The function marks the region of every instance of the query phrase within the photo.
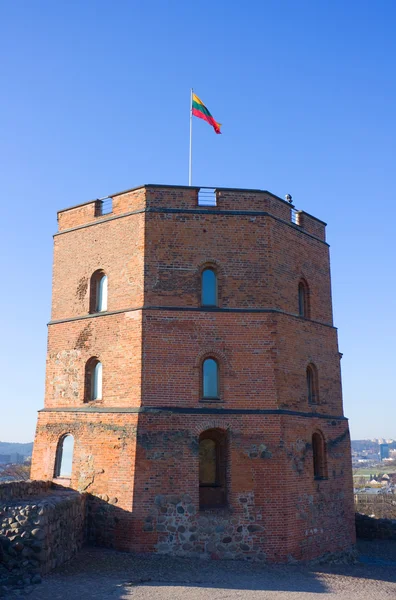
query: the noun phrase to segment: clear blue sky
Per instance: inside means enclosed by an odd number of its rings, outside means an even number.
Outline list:
[[[50,315],[52,243],[58,209],[145,183],[188,184],[189,89],[193,87],[223,127],[223,135],[216,135],[205,122],[194,119],[194,185],[263,188],[281,196],[291,192],[296,206],[328,222],[328,240],[331,245],[334,310],[342,358],[344,402],[353,437],[396,437],[395,356],[395,210],[396,4],[391,0],[308,1],[266,0],[204,3],[174,1],[4,1],[0,3],[0,162],[2,207],[0,245],[2,283],[0,300],[2,341],[0,348],[2,371],[0,441],[32,441],[37,412],[43,405],[47,324]]]

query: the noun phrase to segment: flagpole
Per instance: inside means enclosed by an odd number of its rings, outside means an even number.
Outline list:
[[[192,108],[193,92],[193,88],[191,88],[190,109],[190,132],[189,153],[189,186],[193,185],[192,184],[192,115]]]

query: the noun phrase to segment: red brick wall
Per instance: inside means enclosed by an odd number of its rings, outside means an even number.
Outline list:
[[[132,509],[132,499],[136,444],[137,414],[109,413],[95,412],[91,414],[72,412],[49,412],[41,411],[39,415],[36,432],[31,475],[31,479],[54,479],[55,457],[59,439],[66,434],[71,434],[75,437],[71,486],[81,492],[100,494],[109,494],[110,489],[114,491],[112,497],[118,497],[116,504],[127,511]]]
[[[266,192],[218,189],[216,207],[197,207],[198,188],[150,186],[113,196],[113,214],[95,218],[89,204],[59,214],[61,234],[55,237],[52,323],[49,327],[45,411],[39,415],[31,476],[44,479],[53,477],[57,442],[64,433],[73,433],[76,442],[71,486],[91,494],[88,524],[92,541],[125,549],[195,555],[204,552],[213,557],[252,556],[273,561],[308,558],[349,548],[354,541],[351,467],[348,429],[343,417],[337,333],[333,328],[328,247],[324,241],[324,224],[303,213],[300,227],[290,223],[290,205]],[[212,426],[228,431],[228,509],[199,511],[198,458],[199,433]],[[200,364],[206,355],[216,356],[220,367],[220,403],[202,402],[200,386]],[[89,315],[89,278],[99,268],[108,274],[108,314]],[[91,355],[103,363],[103,400],[84,403],[84,367]],[[218,270],[219,309],[207,310],[200,308],[200,271],[208,263]],[[312,434],[318,428],[323,432],[328,454],[328,480],[313,479]],[[313,362],[318,371],[319,405],[308,405],[306,367]],[[298,284],[302,277],[308,282],[311,320],[298,317]]]
[[[111,315],[49,325],[45,401],[45,407],[84,406],[84,388],[85,366],[90,357],[96,357],[103,364],[103,399],[94,401],[94,406],[139,406],[141,401],[141,359],[142,333],[141,312],[140,310]]]
[[[271,263],[269,276],[272,280],[273,300],[272,304],[274,308],[298,315],[298,297],[297,290],[300,279],[304,278],[309,286],[310,312],[311,319],[332,325],[332,309],[330,275],[329,250],[327,245],[307,235],[300,230],[293,228],[275,220],[271,220],[271,228],[268,234],[268,241],[271,251]]]
[[[337,331],[333,328],[324,326],[302,319],[279,315],[276,318],[277,329],[276,344],[276,376],[279,406],[296,410],[313,411],[323,414],[329,414],[338,416],[343,414],[341,386],[340,361],[337,339]],[[306,373],[307,366],[312,363],[316,366],[318,382],[318,405],[308,405]]]
[[[165,311],[146,311],[144,318],[144,363],[142,402],[148,406],[184,406],[194,407],[216,405],[215,403],[201,402],[200,383],[202,359],[206,356],[213,356],[218,360],[220,376],[220,398],[226,408],[277,408],[278,402],[275,375],[276,341],[276,328],[274,315],[269,314],[239,315],[232,313],[177,312]]]
[[[189,214],[149,213],[146,218],[146,260],[145,295],[146,305],[196,307],[200,306],[200,271],[205,264],[211,263],[218,269],[219,287],[219,308],[270,308],[298,314],[298,284],[302,277],[308,282],[310,292],[311,318],[332,325],[332,313],[328,246],[289,225],[266,216],[207,214]]]
[[[73,228],[84,226],[89,223],[95,224],[101,221],[107,221],[115,216],[121,215],[130,212],[139,211],[145,208],[146,188],[139,188],[123,193],[114,195],[112,199],[112,212],[109,214],[101,215],[97,213],[97,203],[100,202],[95,200],[58,212],[58,231],[64,231]]]
[[[66,319],[88,315],[89,307],[90,278],[96,270],[101,269],[108,275],[108,311],[122,310],[141,307],[143,303],[144,253],[144,214],[136,214],[119,219],[106,221],[92,226],[82,228],[55,236],[54,245],[52,320]]]
[[[335,552],[348,548],[354,540],[354,518],[352,496],[345,482],[350,478],[349,437],[345,421],[273,415],[209,415],[111,414],[40,413],[34,457],[35,469],[33,477],[52,478],[54,464],[53,459],[59,437],[65,433],[73,433],[75,440],[72,487],[90,493],[95,500],[92,510],[91,536],[104,544],[134,551],[155,551],[188,555],[207,554],[213,557],[250,556],[273,562],[311,558],[325,552]],[[198,460],[198,441],[200,432],[213,426],[228,431],[229,454],[228,485],[228,509],[199,511]],[[313,477],[312,433],[319,428],[323,432],[327,445],[329,480],[316,482]],[[98,519],[101,524],[100,529],[94,522]]]
[[[144,334],[144,364],[142,402],[147,406],[203,406],[200,390],[201,366],[203,358],[212,355],[218,360],[220,372],[220,398],[226,408],[285,408],[303,411],[311,411],[339,416],[343,414],[342,405],[340,369],[336,330],[301,319],[280,314],[243,314],[211,312],[180,312],[165,311],[145,311],[143,328]],[[314,363],[318,371],[319,401],[318,405],[308,405],[306,370],[309,363]]]

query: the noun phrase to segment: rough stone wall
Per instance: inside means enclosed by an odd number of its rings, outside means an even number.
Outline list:
[[[380,519],[374,518],[364,514],[356,513],[355,517],[357,537],[363,539],[381,539],[396,540],[396,521],[393,519],[386,519],[384,518]]]
[[[31,481],[24,485],[6,484],[1,485],[0,494],[4,497],[8,494],[8,498],[0,503],[0,585],[24,586],[41,581],[39,575],[46,574],[74,556],[83,543],[85,528],[85,496],[70,490],[52,489],[40,482]],[[38,497],[28,493],[33,490],[42,492]],[[20,497],[21,493],[26,493],[25,497]]]
[[[197,511],[189,494],[160,494],[155,497],[154,506],[146,519],[143,531],[157,531],[159,540],[156,547],[159,553],[170,554],[181,556],[197,556],[224,559],[244,559],[267,560],[268,533],[262,523],[262,512],[255,506],[254,493],[249,493],[240,496],[239,501],[244,512],[234,515],[227,509]]]
[[[3,503],[16,498],[27,498],[33,496],[37,496],[41,494],[46,494],[52,487],[52,482],[47,480],[30,480],[28,481],[18,481],[3,483],[0,484],[0,502]]]

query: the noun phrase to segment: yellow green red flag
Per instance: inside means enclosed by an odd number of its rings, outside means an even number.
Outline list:
[[[215,121],[208,109],[198,97],[194,92],[192,95],[192,114],[197,117],[202,119],[209,123],[214,129],[217,134],[221,134],[220,127],[221,129],[221,124]]]

